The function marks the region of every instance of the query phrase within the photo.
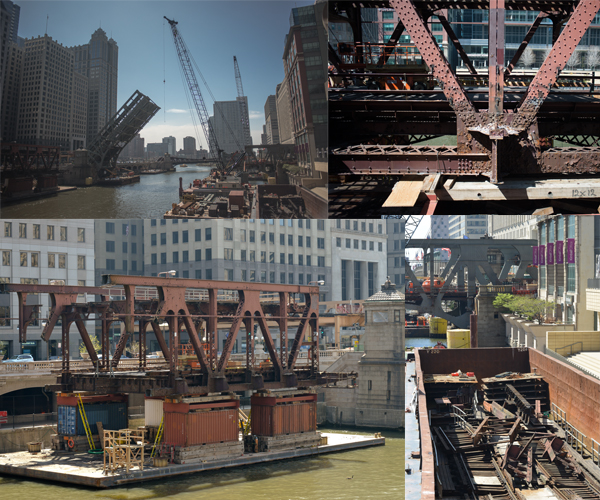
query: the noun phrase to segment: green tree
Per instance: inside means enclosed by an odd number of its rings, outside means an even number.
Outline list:
[[[502,293],[497,295],[497,296],[494,300],[493,304],[496,309],[503,310],[507,312],[515,311],[513,310],[512,303],[515,298],[513,294]]]
[[[97,336],[95,335],[90,335],[90,339],[93,346],[96,352],[100,352],[101,350],[101,344]],[[81,341],[79,346],[79,350],[80,354],[83,354],[87,353],[87,349],[83,341]]]

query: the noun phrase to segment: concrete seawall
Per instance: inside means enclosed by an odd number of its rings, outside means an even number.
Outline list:
[[[35,427],[0,429],[0,453],[7,453],[21,451],[27,451],[27,442],[42,442],[44,448],[49,448],[51,441],[51,435],[56,434],[57,430],[56,425],[47,425]]]

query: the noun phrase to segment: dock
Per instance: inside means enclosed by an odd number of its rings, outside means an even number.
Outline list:
[[[385,438],[368,436],[332,433],[321,433],[327,440],[328,444],[311,448],[303,448],[246,454],[235,458],[191,464],[169,464],[165,467],[144,466],[143,470],[134,469],[127,472],[123,469],[114,474],[104,475],[103,470],[103,455],[95,455],[84,453],[54,453],[46,448],[40,453],[19,452],[0,454],[0,474],[59,482],[106,489],[123,485],[142,482],[217,469],[243,466],[274,461],[312,456],[382,445],[385,445]]]

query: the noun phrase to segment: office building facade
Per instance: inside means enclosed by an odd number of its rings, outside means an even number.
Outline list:
[[[243,122],[244,102],[247,110],[247,97],[239,97],[234,101],[216,101],[213,106],[213,115],[210,119],[212,124],[212,130],[214,131],[219,147],[226,154],[230,154],[244,149],[246,133],[244,129],[248,128],[247,136],[249,133],[249,124]],[[211,140],[210,148],[212,154],[213,141]]]
[[[487,215],[448,215],[449,237],[453,239],[479,239],[487,234]]]
[[[264,105],[265,120],[267,139],[267,144],[279,144],[279,132],[277,114],[277,99],[275,95],[269,95]]]

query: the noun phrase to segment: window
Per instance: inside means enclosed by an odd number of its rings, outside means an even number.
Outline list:
[[[122,224],[122,235],[128,235],[129,233],[129,225],[127,224]]]
[[[172,261],[174,264],[179,263],[179,253],[178,251],[174,251],[172,255]]]
[[[285,264],[285,253],[280,253],[280,264]]]
[[[265,251],[261,251],[260,258],[260,262],[262,263],[266,263],[266,253]]]
[[[306,229],[310,229],[311,227],[311,221],[312,220],[308,219],[306,220],[305,221],[306,226],[305,224]]]
[[[19,238],[27,238],[27,224],[25,223],[19,223]]]
[[[114,234],[115,232],[115,223],[111,222],[106,222],[106,233],[109,234]]]
[[[250,262],[255,262],[255,251],[251,250],[249,254],[249,258]]]
[[[181,277],[185,278],[189,278],[189,271],[185,270],[183,272],[183,276]],[[188,221],[184,220],[184,223]],[[135,263],[136,262],[132,263],[135,264]]]
[[[325,228],[325,221],[320,219],[317,222],[317,229],[320,230],[324,230]]]
[[[165,219],[161,219],[160,221],[160,225],[163,226],[167,225],[166,224],[166,220]]]
[[[174,244],[178,244],[179,242],[179,237],[178,239],[179,233],[176,231],[175,230],[172,234],[172,243]]]
[[[285,236],[284,234],[280,234],[280,245],[285,245]]]
[[[4,236],[7,237],[12,237],[12,223],[10,222],[4,222]]]
[[[40,224],[33,224],[33,238],[36,239],[40,239]]]
[[[85,229],[83,228],[78,228],[77,231],[77,241],[80,242],[85,242]]]
[[[261,230],[260,239],[261,243],[266,243],[266,232],[262,231]]]
[[[122,252],[124,253],[128,253],[128,243],[126,242],[122,242]]]
[[[157,244],[157,235],[155,234],[151,234],[151,246],[156,246]]]
[[[374,251],[374,243],[373,241],[369,241],[369,249],[370,251]]]
[[[224,272],[225,274],[224,279],[228,281],[233,281],[233,269],[225,269]]]
[[[250,243],[254,243],[255,241],[255,232],[254,230],[250,230],[249,235],[249,241]]]
[[[340,243],[342,242],[341,238],[337,237],[339,238],[336,238],[336,247],[341,248],[342,244]]]
[[[260,281],[264,283],[266,283],[266,271],[261,271]]]
[[[115,252],[115,242],[110,240],[106,240],[106,252]]]
[[[359,249],[359,240],[355,239],[353,241],[353,248],[355,249]]]
[[[269,232],[269,242],[273,244],[275,243],[275,233],[271,232]]]
[[[366,224],[365,222],[361,222],[361,230],[362,232],[366,232]]]
[[[240,231],[240,241],[242,242],[246,242],[246,231],[247,230],[243,229],[241,230]]]
[[[131,253],[133,254],[137,254],[137,243],[133,242],[131,244]]]
[[[286,274],[285,272],[281,272],[280,275],[280,282],[281,284],[285,284],[286,282]]]
[[[27,267],[27,252],[20,252],[20,266],[23,267]]]
[[[55,268],[55,254],[48,254],[48,267],[51,268]]]
[[[288,265],[293,265],[294,261],[294,257],[293,254],[288,254]]]
[[[367,249],[366,244],[367,243],[366,240],[361,240],[361,248],[362,250],[366,250]]]
[[[224,228],[224,237],[225,241],[232,241],[233,239],[233,228]]]
[[[308,255],[306,257],[306,266],[310,266],[312,265],[311,262],[311,257],[312,256]]]
[[[373,223],[369,223],[369,232],[372,233],[373,233],[374,224]]]
[[[162,245],[166,245],[166,233],[160,233],[160,244]]]
[[[319,256],[318,259],[318,267],[325,267],[325,257],[321,256]]]
[[[241,272],[241,281],[247,281],[247,271],[246,269],[242,269]]]
[[[189,260],[189,251],[186,250],[182,252],[182,262],[187,263]]]
[[[288,235],[288,246],[293,246],[293,235]]]
[[[575,292],[576,290],[576,275],[575,264],[567,264],[567,292]],[[544,266],[539,266],[542,267]]]
[[[47,240],[49,240],[53,241],[54,239],[54,226],[50,225],[48,225],[47,228]]]
[[[151,219],[150,224],[151,222],[151,226],[156,226],[156,219]]]
[[[184,231],[182,231],[182,243],[188,243],[188,231],[186,230]]]
[[[275,263],[275,254],[274,252],[270,252],[269,255],[269,263]]]
[[[205,260],[209,261],[212,260],[212,249],[206,249],[205,252]],[[209,279],[208,276],[207,279]],[[208,274],[208,271],[207,272]]]
[[[298,245],[299,247],[303,247],[303,236],[299,235],[298,238]]]
[[[311,238],[310,236],[306,236],[306,246],[307,248],[311,248]]]
[[[200,229],[195,229],[195,241],[201,241],[201,234],[202,230]]]
[[[353,229],[354,231],[358,231],[358,221],[353,221]]]
[[[299,274],[298,277],[298,283],[299,285],[303,285],[304,283],[304,276],[303,274]]]
[[[382,225],[380,224],[378,224],[378,234],[382,234]]]
[[[378,242],[378,251],[381,252],[383,251],[383,247],[382,242]]]
[[[394,18],[394,12],[392,11],[383,11],[382,14],[382,19],[387,20],[395,19]]]
[[[202,279],[202,270],[195,270],[195,278],[198,279]]]
[[[135,225],[131,225],[131,232],[132,236],[136,236],[137,232],[137,226]]]
[[[303,255],[299,255],[298,258],[298,264],[299,266],[303,266],[304,265],[303,262],[303,257],[304,257]]]
[[[275,283],[275,272],[273,271],[272,270],[269,274],[269,283]]]
[[[11,252],[9,251],[2,251],[2,265],[5,266],[10,266],[10,258]]]
[[[211,229],[210,227],[205,229],[205,240],[208,241],[212,240],[212,234]],[[207,260],[209,260],[208,258]]]
[[[251,282],[255,282],[256,280],[256,271],[254,270],[250,270],[250,280]]]
[[[293,273],[289,273],[288,276],[288,284],[294,284],[294,275]]]
[[[156,253],[152,253],[151,256],[151,264],[153,265],[157,265],[157,255]]]
[[[229,248],[225,248],[224,251],[224,260],[233,260],[233,249]]]
[[[106,262],[106,269],[109,270],[115,270],[115,260],[113,259],[107,259]],[[60,266],[60,254],[59,256],[59,268]]]
[[[196,249],[195,252],[195,261],[200,261],[202,260],[201,255],[201,249]]]
[[[30,260],[31,263],[31,267],[39,267],[39,253],[31,253]]]
[[[167,262],[167,256],[166,252],[162,252],[161,255],[161,264],[166,264]]]
[[[317,238],[317,245],[318,249],[324,249],[325,247],[325,239],[323,238]]]

